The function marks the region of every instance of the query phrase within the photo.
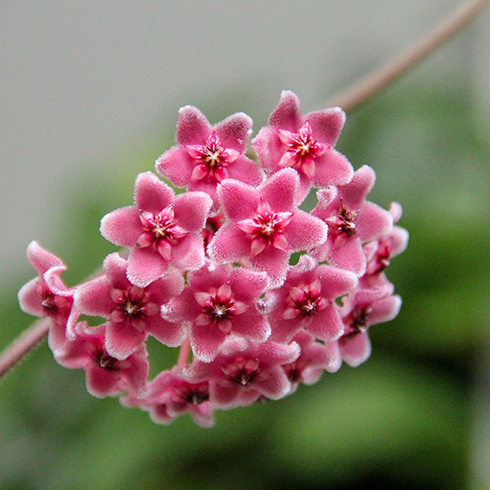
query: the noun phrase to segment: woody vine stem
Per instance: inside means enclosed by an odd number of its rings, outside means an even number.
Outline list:
[[[444,19],[430,32],[419,40],[406,50],[349,87],[344,91],[333,96],[327,106],[341,106],[347,113],[355,111],[364,103],[375,96],[415,65],[441,46],[453,36],[459,32],[477,16],[484,8],[490,4],[490,0],[470,0],[463,3]],[[48,335],[49,322],[46,318],[38,321],[25,331],[7,348],[0,355],[0,378],[14,366]],[[184,357],[181,362],[185,363]]]

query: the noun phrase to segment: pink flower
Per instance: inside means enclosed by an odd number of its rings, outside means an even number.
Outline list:
[[[289,342],[298,331],[306,329],[314,338],[327,342],[338,339],[344,332],[344,326],[339,314],[339,308],[335,302],[336,298],[347,294],[353,290],[358,282],[357,277],[351,272],[325,265],[318,265],[315,260],[304,254],[297,265],[289,268],[286,280],[281,287],[267,293],[265,302],[269,302],[271,311],[269,315],[272,331],[271,340],[281,342]]]
[[[133,353],[123,360],[110,356],[105,347],[105,324],[98,327],[89,327],[84,321],[77,325],[77,338],[68,344],[66,351],[61,355],[55,356],[58,363],[67,368],[80,368],[85,370],[87,389],[93,396],[99,397],[114,396],[124,392],[137,396],[142,396],[146,388],[146,382],[149,370],[145,345],[141,344]]]
[[[183,378],[192,383],[199,383],[208,380],[210,401],[217,408],[228,409],[252,404],[262,396],[271,399],[278,399],[284,397],[290,392],[291,384],[281,366],[294,362],[300,353],[298,344],[292,343],[288,345],[275,343],[267,341],[259,344],[251,343],[242,338],[234,337],[228,337],[222,345],[215,359],[209,363],[196,361],[183,371]]]
[[[326,260],[333,265],[354,272],[359,276],[363,275],[366,269],[366,258],[361,245],[368,241],[374,240],[390,232],[392,225],[392,218],[390,214],[375,204],[364,200],[374,185],[375,179],[375,173],[370,167],[364,166],[356,171],[351,182],[347,185],[320,190],[317,194],[318,202],[311,214],[320,218],[328,225],[328,236],[326,242],[313,250],[311,254],[321,262]]]
[[[284,169],[271,176],[261,187],[254,188],[236,180],[226,179],[219,187],[218,192],[227,220],[214,237],[208,248],[210,258],[220,263],[242,261],[256,269],[268,273],[270,280],[270,287],[277,287],[284,281],[291,252],[306,250],[319,245],[325,241],[327,229],[326,225],[320,220],[295,207],[295,197],[299,181],[298,175],[293,169]]]
[[[226,178],[233,178],[254,186],[260,184],[263,180],[263,173],[255,163],[244,155],[252,130],[252,120],[243,113],[234,114],[212,127],[206,118],[197,108],[190,106],[180,108],[176,134],[177,145],[165,152],[156,162],[157,172],[167,178],[178,187],[186,187],[190,190],[206,191],[217,205],[216,186]]]
[[[54,353],[62,352],[67,341],[65,333],[68,319],[72,310],[74,290],[68,290],[61,280],[60,274],[67,269],[59,258],[39,246],[34,240],[27,248],[27,259],[40,275],[23,286],[17,295],[22,310],[34,316],[46,317],[50,319],[50,324],[48,341],[51,349]]]
[[[200,234],[212,204],[211,200],[207,194],[200,192],[189,192],[175,197],[173,190],[149,171],[137,177],[135,185],[135,206],[118,209],[106,215],[101,221],[101,232],[104,237],[117,245],[131,249],[128,270],[128,278],[135,285],[143,288],[164,274],[170,264],[182,270],[199,268],[204,262],[203,240]]]
[[[298,171],[301,180],[298,197],[298,202],[302,201],[306,196],[312,185],[319,187],[347,184],[352,177],[353,171],[352,167],[345,157],[333,149],[345,122],[345,114],[341,109],[336,107],[310,113],[305,116],[302,115],[299,98],[293,92],[283,91],[278,105],[269,118],[269,126],[263,127],[251,143],[259,157],[263,168],[275,172],[282,168],[291,167]]]
[[[216,233],[221,227],[224,223],[225,217],[223,212],[219,212],[219,213],[213,216],[208,217],[205,224],[204,228],[201,233],[203,237],[205,251]]]
[[[390,264],[390,260],[401,253],[406,249],[408,242],[408,233],[405,229],[398,226],[393,226],[389,233],[375,241],[370,242],[364,245],[363,249],[367,259],[366,273],[361,280],[364,288],[372,287],[380,280],[387,280],[384,276],[383,272]],[[392,217],[394,225],[400,219],[402,212],[401,206],[397,203],[392,203],[389,211]]]
[[[188,284],[183,293],[162,308],[162,314],[165,319],[179,324],[185,321],[190,323],[190,337],[192,349],[196,359],[206,362],[210,362],[216,357],[218,348],[230,334],[241,336],[256,342],[263,342],[270,336],[270,326],[257,309],[256,304],[259,297],[263,294],[268,283],[267,276],[263,273],[255,272],[245,269],[228,266],[218,266],[214,269],[209,262],[204,267],[196,271],[190,272],[187,277]]]
[[[340,368],[342,362],[337,341],[323,344],[314,340],[314,337],[305,331],[300,331],[294,337],[293,341],[300,346],[301,352],[298,358],[291,363],[283,365],[282,367],[292,385],[292,392],[294,392],[300,383],[311,385],[317,382],[324,371],[335,372]]]
[[[148,335],[152,335],[164,344],[174,347],[182,344],[186,334],[185,328],[181,325],[176,325],[163,319],[160,314],[160,309],[162,305],[181,292],[183,287],[183,279],[180,273],[172,269],[168,270],[164,277],[157,279],[145,288],[141,288],[130,283],[126,276],[128,266],[127,261],[120,257],[116,252],[106,257],[103,265],[104,276],[80,287],[75,294],[75,304],[78,311],[91,316],[101,316],[107,319],[105,347],[109,355],[118,359],[125,359],[143,343]]]
[[[313,384],[326,372],[336,372],[344,361],[354,367],[367,360],[372,349],[367,332],[371,325],[395,318],[402,302],[384,273],[392,258],[407,248],[408,232],[395,225],[401,216],[401,206],[394,202],[388,212],[365,199],[375,183],[375,172],[366,165],[355,172],[347,159],[334,149],[346,118],[339,107],[302,114],[298,96],[285,90],[268,123],[252,142],[263,168],[245,156],[253,122],[243,113],[233,114],[213,127],[196,107],[186,106],[179,110],[175,145],[156,160],[156,170],[175,185],[188,190],[179,195],[150,171],[137,176],[134,188],[134,205],[116,209],[102,218],[100,230],[105,239],[129,250],[108,255],[103,264],[103,274],[69,290],[60,278],[65,268],[62,261],[33,242],[28,246],[28,259],[40,275],[21,288],[19,299],[23,310],[45,318],[32,329],[36,333],[49,326],[49,343],[57,362],[66,367],[84,369],[88,391],[98,397],[119,395],[122,405],[146,410],[155,422],[167,424],[187,412],[199,426],[212,427],[214,410],[250,405],[258,401],[277,400],[294,392],[300,383]],[[156,373],[150,383],[146,343],[150,336],[168,347],[180,347],[175,366]],[[310,214],[298,208],[313,186],[319,187],[316,206]],[[103,324],[90,327],[83,315],[105,319]]]
[[[209,387],[207,381],[193,384],[181,379],[180,368],[175,367],[170,371],[162,371],[148,386],[147,394],[143,399],[132,396],[121,399],[121,403],[127,407],[138,407],[149,412],[152,420],[157,423],[168,424],[178,416],[186,413],[190,414],[195,422],[202,427],[210,427],[214,425],[212,405],[209,400]]]
[[[338,342],[342,359],[351,366],[355,367],[366,361],[369,357],[371,352],[371,346],[368,334],[368,328],[372,325],[389,321],[396,317],[401,307],[401,298],[397,295],[392,295],[393,291],[393,285],[388,282],[374,289],[360,289],[344,300],[344,305],[342,309],[342,316],[345,327],[345,332]]]

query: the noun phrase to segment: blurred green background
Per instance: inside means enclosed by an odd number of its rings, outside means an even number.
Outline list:
[[[358,488],[437,489],[490,488],[481,471],[481,446],[489,445],[488,414],[484,412],[488,386],[490,260],[488,214],[490,207],[490,125],[473,108],[471,86],[463,80],[432,83],[415,71],[349,117],[337,148],[348,156],[356,169],[367,163],[377,171],[377,185],[368,198],[386,208],[396,199],[405,210],[400,224],[411,232],[408,250],[394,260],[386,273],[403,299],[402,311],[394,321],[372,327],[373,356],[356,370],[344,365],[337,374],[325,374],[314,387],[301,386],[294,396],[279,401],[215,414],[216,426],[210,430],[198,427],[185,415],[169,426],[154,425],[146,413],[121,407],[117,399],[93,399],[85,390],[84,372],[63,369],[54,362],[45,342],[0,383],[0,488],[6,489],[239,489],[339,489]],[[61,189],[59,199],[66,212],[58,220],[59,247],[53,250],[70,267],[64,278],[72,286],[99,267],[106,254],[116,250],[97,233],[101,216],[120,206],[131,204],[134,179],[139,171],[153,170],[154,159],[172,144],[176,114],[162,115],[165,133],[124,149],[109,162],[102,162],[98,172]],[[16,292],[31,276],[21,277],[0,295],[1,348],[34,320],[18,310]],[[214,124],[237,109],[231,96],[223,102],[203,98],[200,107]],[[256,130],[267,121],[254,121]]]

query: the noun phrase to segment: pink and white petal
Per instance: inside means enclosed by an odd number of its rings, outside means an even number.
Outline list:
[[[226,338],[226,334],[222,332],[220,328],[214,324],[200,325],[194,323],[190,329],[190,338],[192,350],[197,360],[207,363],[212,362],[216,357],[218,348],[219,348]]]
[[[147,317],[145,332],[153,336],[163,344],[169,347],[178,347],[183,343],[187,335],[187,330],[184,324],[180,323],[172,323],[163,319],[158,315]]]
[[[323,219],[336,215],[338,211],[340,203],[338,187],[329,187],[325,189],[320,189],[317,193],[317,204],[312,211],[311,215],[317,216]]]
[[[229,278],[232,289],[235,293],[237,298],[244,301],[249,301],[262,295],[266,288],[268,283],[268,278],[266,273],[261,273],[242,268],[233,268]]]
[[[392,230],[390,235],[391,245],[391,250],[390,257],[394,257],[402,253],[407,247],[409,238],[409,234],[406,229],[402,228],[398,226],[394,226]]]
[[[389,212],[383,209],[379,206],[370,202],[365,202],[359,213],[356,222],[356,227],[360,238],[363,242],[379,238],[389,233],[392,228],[392,218]]]
[[[184,321],[189,321],[195,318],[200,313],[200,309],[195,300],[192,289],[188,286],[186,286],[180,295],[174,298],[167,304],[162,305],[161,314],[164,319],[171,322],[178,323]]]
[[[209,195],[203,192],[188,192],[176,196],[174,203],[175,222],[188,231],[199,231],[203,228],[212,205],[212,201]]]
[[[291,91],[283,91],[281,94],[280,100],[277,106],[269,117],[269,125],[276,129],[284,129],[295,133],[301,126],[303,122],[303,118],[299,99],[297,95]]]
[[[386,298],[380,299],[373,303],[372,311],[369,314],[368,321],[369,325],[381,323],[389,321],[395,318],[398,314],[401,307],[402,301],[399,295],[394,295]]]
[[[18,297],[19,303],[21,308],[24,312],[34,316],[44,316],[45,314],[43,307],[42,309],[40,294],[39,296],[39,291],[42,286],[43,282],[40,277],[35,277],[37,278],[32,279],[22,287],[18,293]]]
[[[250,136],[251,136],[253,122],[251,118],[243,112],[240,112],[229,116],[219,123],[215,125],[215,131],[224,148],[232,148],[242,153],[246,150]]]
[[[264,182],[265,175],[258,165],[252,160],[244,156],[240,156],[233,164],[228,167],[229,177],[245,183],[252,186],[258,186]]]
[[[321,220],[301,210],[296,210],[294,214],[291,222],[284,230],[284,234],[288,242],[290,251],[296,251],[309,249],[313,247],[321,245],[327,238],[328,226]]]
[[[352,238],[347,240],[342,246],[332,249],[328,258],[332,265],[336,266],[355,273],[359,277],[364,274],[366,267],[366,259],[362,249],[360,240],[356,238]]]
[[[328,360],[324,370],[331,373],[337,372],[340,368],[342,363],[342,359],[340,351],[339,342],[335,341],[336,342],[329,342],[324,344],[327,349],[328,353]]]
[[[251,341],[261,343],[266,341],[270,336],[271,332],[271,328],[268,322],[260,315],[255,311],[248,312],[248,311],[243,314],[234,317],[233,322],[232,333],[246,338]]]
[[[316,168],[314,177],[312,179],[316,187],[327,187],[333,185],[344,185],[350,182],[354,174],[353,168],[348,159],[342,154],[337,151],[332,149],[327,152],[316,160]]]
[[[281,286],[285,280],[288,267],[289,253],[272,247],[267,247],[264,251],[254,257],[250,260],[253,267],[258,270],[266,272],[269,276],[269,288],[275,288]]]
[[[240,396],[242,391],[247,390],[244,387],[226,382],[220,384],[220,381],[210,383],[209,391],[210,401],[215,408],[224,409],[229,409],[245,405],[240,402]],[[260,394],[254,390],[251,390],[254,400],[249,403],[250,404],[259,398]]]
[[[174,198],[174,191],[154,174],[148,171],[140,174],[137,176],[135,184],[135,204],[137,209],[154,213],[159,213],[173,202]]]
[[[271,334],[269,340],[273,342],[283,343],[287,343],[291,341],[298,331],[302,328],[302,321],[296,318],[291,319],[271,319]]]
[[[209,428],[213,427],[215,423],[213,419],[213,408],[211,402],[205,402],[196,406],[190,411],[193,421],[198,425],[205,428]]]
[[[403,212],[402,206],[397,202],[392,202],[390,205],[389,211],[392,216],[393,222],[395,224],[401,219]]]
[[[207,291],[209,287],[219,288],[220,286],[228,281],[229,271],[226,266],[219,266],[215,267],[210,261],[205,261],[204,266],[197,270],[190,272],[187,277],[188,282],[194,291]]]
[[[147,356],[146,349],[143,347],[140,352],[138,349],[130,358],[131,366],[123,370],[121,374],[124,381],[123,387],[130,395],[137,396],[142,396],[145,394],[147,386],[147,379],[149,375],[149,364],[147,360]]]
[[[130,356],[145,341],[147,334],[139,331],[132,326],[125,323],[116,323],[108,322],[106,328],[106,333],[105,346],[108,354],[113,357],[119,360],[123,360]]]
[[[360,208],[366,197],[372,189],[375,183],[376,177],[374,170],[371,167],[364,165],[355,172],[351,181],[348,185],[342,187],[340,191],[345,204],[349,208]]]
[[[36,241],[32,241],[28,246],[26,252],[27,258],[29,262],[40,275],[43,275],[46,271],[52,267],[59,266],[63,266],[63,262],[57,257],[40,246]]]
[[[219,210],[219,201],[217,191],[217,183],[213,181],[209,181],[206,179],[201,180],[191,181],[188,186],[188,190],[193,191],[197,191],[205,193],[210,197],[213,203],[210,210],[210,214],[216,214]]]
[[[111,297],[111,291],[114,287],[104,276],[83,286],[78,289],[74,296],[75,302],[75,308],[82,313],[91,316],[101,316],[108,318],[116,305]]]
[[[114,288],[121,289],[126,289],[130,284],[128,280],[126,275],[127,265],[127,260],[123,259],[118,253],[110,253],[104,260],[103,265],[103,269],[107,280],[111,283]]]
[[[266,126],[261,129],[257,135],[252,141],[252,146],[259,158],[262,169],[274,171],[280,170],[278,165],[282,157],[285,152],[285,148],[279,137],[276,129]]]
[[[353,336],[344,338],[339,340],[339,347],[342,358],[346,363],[352,367],[357,367],[368,359],[371,354],[371,344],[367,333],[363,332]]]
[[[114,210],[103,217],[101,221],[100,231],[103,237],[109,241],[117,245],[129,248],[134,247],[139,237],[143,231],[138,209],[131,207],[125,207]]]
[[[311,112],[304,117],[310,125],[313,138],[321,143],[333,146],[335,145],[346,121],[346,116],[343,110],[338,107],[333,107],[322,110]]]
[[[297,172],[290,168],[285,168],[270,176],[263,185],[260,191],[260,196],[264,198],[274,212],[291,211],[295,203],[295,197],[299,184],[299,176]]]
[[[197,269],[203,265],[204,261],[204,245],[202,236],[196,233],[190,233],[182,238],[176,245],[172,247],[172,264],[179,269],[184,270],[190,270]]]
[[[269,372],[267,378],[254,384],[255,389],[261,394],[267,398],[277,400],[284,397],[290,392],[291,384],[283,370],[279,367],[274,367]]]
[[[250,256],[251,245],[251,241],[244,232],[239,229],[232,224],[225,223],[217,232],[208,246],[208,254],[211,259],[215,260],[219,263],[240,261],[243,258]]]
[[[161,280],[158,280],[150,284],[146,289],[146,293],[149,299],[154,303],[160,305],[168,302],[168,301],[182,292],[184,285],[184,280],[180,272],[172,268],[168,268]]]
[[[238,221],[254,217],[259,201],[259,197],[256,188],[252,187],[237,180],[231,179],[225,179],[218,187],[218,197],[221,204],[224,208],[226,214],[232,221]]]
[[[162,154],[155,162],[155,168],[158,173],[171,181],[175,185],[179,187],[187,187],[191,182],[192,173],[196,165],[196,161],[191,157],[184,146],[178,145],[180,146],[174,146]]]
[[[120,385],[120,376],[119,372],[110,371],[102,368],[94,364],[95,365],[90,364],[86,369],[86,383],[87,391],[92,395],[99,398],[103,398],[109,396],[114,396],[122,392]]]
[[[322,290],[324,294],[328,294],[328,298],[333,300],[338,297],[351,292],[358,284],[358,280],[355,273],[338,268],[324,265],[318,267],[318,278],[320,279],[322,286]]]
[[[334,304],[330,304],[327,308],[317,312],[317,314],[313,316],[307,330],[316,338],[325,342],[331,342],[337,340],[344,332],[344,325],[340,317],[338,310]]]
[[[52,292],[58,295],[68,297],[72,297],[77,288],[78,287],[67,289],[62,280],[60,274],[66,271],[66,267],[63,265],[61,266],[54,266],[49,269],[44,273],[43,278],[46,284]]]
[[[168,264],[152,246],[151,248],[139,248],[133,249],[128,259],[127,277],[131,283],[139,287],[143,288],[155,280],[164,275],[167,269]]]
[[[183,145],[187,144],[190,145],[204,145],[207,139],[211,134],[213,129],[205,116],[200,110],[193,106],[188,105],[183,107],[179,110],[179,114],[176,131],[176,142]]]
[[[66,336],[66,326],[57,323],[48,318],[43,321],[49,322],[48,344],[55,358],[55,359],[62,356],[66,355],[70,348],[71,341],[68,340]]]

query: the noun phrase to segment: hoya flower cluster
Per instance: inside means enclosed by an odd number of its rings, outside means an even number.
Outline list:
[[[59,278],[65,267],[61,261],[34,242],[28,247],[28,259],[40,275],[25,285],[19,293],[21,307],[29,313],[50,318],[49,344],[57,361],[65,367],[85,369],[88,391],[98,397],[121,395],[123,405],[145,409],[156,422],[167,423],[187,411],[201,426],[213,425],[213,411],[251,404],[261,399],[279,399],[293,392],[300,383],[313,384],[324,371],[336,372],[343,361],[355,367],[370,357],[369,326],[395,318],[402,303],[384,273],[392,258],[405,249],[409,234],[396,225],[402,210],[395,202],[388,212],[365,199],[376,181],[373,169],[365,166],[354,172],[350,162],[334,148],[346,118],[338,107],[302,115],[298,96],[286,90],[268,122],[251,142],[260,164],[246,156],[253,121],[243,113],[234,114],[213,127],[196,107],[187,106],[180,109],[175,144],[156,161],[156,172],[184,192],[176,195],[171,187],[150,171],[139,175],[135,182],[134,205],[118,209],[102,217],[101,235],[125,251],[105,257],[102,275],[70,289]],[[149,361],[146,346],[148,335],[169,347],[180,347],[177,365],[149,380]],[[317,188],[317,204],[310,213],[299,208],[312,188]],[[104,318],[99,326],[90,326],[86,316]]]

